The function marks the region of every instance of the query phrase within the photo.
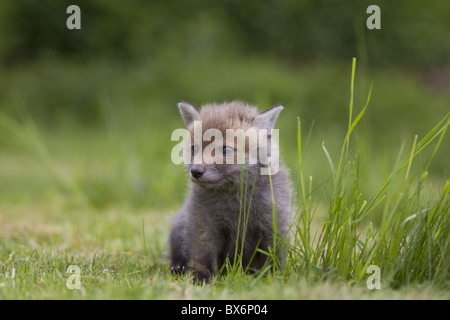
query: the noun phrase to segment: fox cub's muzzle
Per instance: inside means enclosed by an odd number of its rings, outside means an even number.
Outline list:
[[[190,173],[192,177],[197,179],[201,177],[205,171],[205,167],[201,165],[193,165],[190,170]]]

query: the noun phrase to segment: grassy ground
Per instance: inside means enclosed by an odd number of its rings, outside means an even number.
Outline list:
[[[271,276],[258,280],[251,276],[227,276],[206,287],[191,284],[190,278],[172,278],[168,270],[168,263],[164,257],[167,249],[167,236],[170,221],[174,212],[133,211],[127,208],[99,212],[95,210],[64,210],[55,206],[32,207],[26,206],[13,208],[2,206],[2,243],[1,247],[2,275],[0,279],[0,299],[186,299],[365,299],[450,299],[448,291],[427,286],[407,287],[397,290],[391,289],[382,282],[382,290],[368,290],[365,283],[340,282],[335,280],[319,281],[307,280],[304,276],[292,274],[289,278]],[[70,265],[78,265],[81,270],[81,289],[69,290],[66,284],[71,274],[65,273]],[[142,234],[142,222],[144,226],[146,243],[144,246]],[[11,274],[15,270],[14,278],[8,278]]]
[[[170,163],[170,132],[182,124],[166,91],[153,98],[150,104],[160,103],[170,109],[143,108],[146,94],[138,94],[148,79],[138,72],[123,76],[122,82],[113,82],[110,88],[96,88],[101,94],[96,98],[100,120],[98,127],[84,127],[70,121],[58,126],[45,126],[46,121],[36,117],[27,105],[34,100],[39,108],[39,90],[11,96],[7,106],[14,111],[0,113],[0,299],[102,299],[113,298],[136,299],[380,299],[449,299],[449,271],[450,185],[448,181],[448,150],[445,134],[449,125],[447,94],[432,93],[408,77],[395,72],[374,74],[375,85],[368,108],[364,109],[370,85],[366,77],[356,88],[353,104],[348,104],[351,68],[326,68],[319,66],[304,71],[301,76],[282,67],[254,62],[246,66],[248,72],[240,86],[234,84],[233,76],[242,66],[238,62],[219,67],[230,96],[248,98],[240,89],[247,86],[255,103],[267,105],[274,99],[287,100],[285,115],[279,117],[281,152],[291,170],[296,192],[289,257],[286,267],[271,274],[251,276],[241,274],[240,270],[218,277],[210,285],[201,287],[191,283],[192,275],[174,277],[170,275],[167,255],[170,224],[184,197],[186,184],[185,170]],[[193,96],[203,96],[195,91],[209,82],[214,83],[200,67],[194,81],[178,83],[173,79],[162,79],[180,87]],[[366,285],[368,266],[374,264],[381,268],[381,290],[369,290]],[[16,75],[12,82],[39,85],[34,79],[34,71]],[[204,95],[210,100],[224,88],[211,85]],[[81,289],[70,290],[66,283],[73,284],[79,275]],[[67,273],[70,265],[78,266],[79,274]],[[193,74],[194,66],[188,64],[182,73]],[[422,114],[425,101],[431,107],[429,114]],[[132,102],[126,99],[130,90],[137,95]],[[81,72],[64,64],[69,74]],[[409,132],[410,126],[417,130],[418,138]],[[71,79],[76,82],[84,76],[75,74]],[[315,126],[311,119],[316,112]],[[301,128],[296,118],[300,114]],[[330,88],[324,96],[324,87]]]

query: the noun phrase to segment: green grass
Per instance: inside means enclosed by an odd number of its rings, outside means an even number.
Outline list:
[[[319,65],[299,76],[280,67],[252,62],[243,82],[255,87],[253,98],[265,106],[275,97],[264,96],[264,92],[272,92],[283,101],[287,93],[298,89],[297,96],[289,93],[291,101],[312,106],[342,103],[337,96],[350,97],[347,116],[335,116],[331,122],[321,115],[313,122],[310,118],[312,108],[305,114],[285,104],[287,113],[279,118],[281,151],[291,169],[296,193],[287,262],[283,268],[250,276],[243,273],[238,260],[231,263],[226,274],[217,276],[208,286],[193,285],[191,275],[171,276],[167,256],[170,224],[185,195],[186,186],[184,168],[174,166],[170,161],[170,131],[182,125],[176,111],[147,111],[136,108],[146,96],[137,94],[137,103],[128,102],[126,109],[119,109],[115,90],[102,90],[97,101],[103,118],[97,128],[86,128],[70,121],[64,126],[45,127],[27,106],[29,91],[10,101],[14,112],[0,112],[0,299],[102,299],[113,298],[136,299],[390,299],[449,299],[450,185],[448,178],[448,151],[445,135],[450,122],[450,116],[436,112],[426,116],[427,129],[420,123],[417,136],[408,134],[405,126],[392,127],[373,124],[381,112],[386,120],[402,112],[413,124],[415,115],[408,115],[406,110],[389,109],[395,95],[384,81],[389,75],[376,74],[373,89],[366,77],[359,80],[355,64],[341,88],[341,68],[325,69]],[[430,94],[405,76],[389,83],[403,94],[404,101],[421,104],[426,100],[440,111],[447,97]],[[381,271],[381,290],[369,290],[366,285],[369,265],[378,265]],[[66,285],[69,265],[77,265],[80,269],[81,290],[69,290]],[[136,94],[140,89],[139,76],[124,75],[123,84],[115,83],[123,103],[129,80],[137,82]],[[200,69],[197,81],[179,84],[194,92],[211,80]],[[225,83],[242,65],[237,62],[221,68]],[[230,95],[246,98],[235,83],[236,92],[227,87]],[[33,83],[31,73],[16,77]],[[216,83],[206,95],[223,90]],[[168,105],[163,93],[155,99]],[[176,119],[161,124],[164,116]],[[322,92],[328,86],[329,100]],[[253,83],[253,79],[262,79],[263,84]],[[189,63],[184,72],[192,74]],[[246,212],[244,204],[242,214],[245,223]],[[346,129],[338,128],[338,120]]]
[[[290,261],[302,261],[293,268],[298,272],[308,275],[315,269],[322,270],[323,276],[330,274],[340,280],[349,281],[363,281],[367,276],[367,268],[371,265],[376,265],[382,270],[384,286],[396,288],[413,284],[427,284],[448,288],[449,266],[450,260],[448,256],[450,217],[450,180],[446,181],[442,190],[432,198],[423,195],[429,167],[443,140],[450,122],[449,113],[417,143],[416,135],[409,155],[400,153],[392,172],[388,175],[375,194],[364,195],[358,187],[360,183],[360,153],[357,146],[350,148],[352,132],[364,114],[369,103],[371,90],[370,88],[366,104],[353,120],[353,98],[355,63],[354,58],[351,85],[348,130],[344,140],[337,166],[323,144],[323,149],[329,162],[332,178],[331,189],[325,203],[326,207],[322,225],[312,236],[311,230],[317,206],[311,200],[313,190],[311,178],[309,188],[305,188],[301,154],[301,133],[299,120],[298,142],[300,171],[300,194],[301,202],[298,221],[294,228],[294,242],[291,252]],[[432,151],[427,154],[425,164],[419,167],[412,178],[411,169],[414,160],[434,141]]]
[[[101,212],[95,211],[71,212],[70,218],[57,211],[49,213],[48,209],[37,208],[31,215],[28,208],[2,208],[14,213],[16,219],[6,226],[2,220],[2,230],[9,229],[10,233],[1,235],[10,239],[0,247],[2,265],[0,283],[0,299],[362,299],[449,299],[448,290],[428,285],[417,286],[415,285],[403,286],[397,291],[383,285],[381,290],[368,290],[364,282],[339,281],[331,277],[325,279],[319,270],[316,280],[291,270],[287,275],[279,273],[260,278],[236,273],[215,279],[211,285],[201,287],[192,283],[192,276],[180,277],[172,277],[168,269],[168,264],[164,256],[166,252],[167,231],[174,212],[168,213],[164,216],[157,212],[133,212],[122,210]],[[78,265],[81,270],[81,290],[69,290],[65,284],[71,275],[66,273],[69,265]],[[148,255],[146,255],[142,237],[142,218],[145,225]],[[15,268],[15,278],[11,279],[4,275],[11,273]]]

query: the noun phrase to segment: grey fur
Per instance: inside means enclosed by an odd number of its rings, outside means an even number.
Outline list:
[[[260,174],[261,164],[250,165],[228,164],[223,166],[205,165],[205,175],[214,183],[205,183],[190,176],[189,194],[184,204],[173,222],[170,238],[171,271],[176,273],[194,269],[197,280],[201,282],[209,280],[223,264],[227,257],[233,262],[239,232],[238,253],[241,253],[244,218],[244,212],[249,212],[248,223],[245,234],[244,245],[242,253],[242,265],[252,271],[260,269],[266,262],[267,256],[260,252],[256,252],[257,247],[267,252],[269,248],[273,246],[273,235],[272,222],[273,216],[271,192],[269,176]],[[291,189],[286,168],[281,163],[278,172],[272,176],[273,193],[276,205],[277,225],[277,237],[285,237],[287,232],[289,220],[291,200]],[[277,106],[266,113],[261,113],[257,118],[261,117],[260,122],[273,126],[282,107]],[[198,110],[186,104],[180,107],[184,120],[189,119],[198,119]],[[279,260],[283,260],[282,248],[277,248]],[[244,190],[241,190],[241,173],[244,178]],[[185,110],[190,110],[194,113],[195,117],[187,115]],[[239,215],[241,210],[241,221],[239,230]],[[189,172],[193,165],[187,165]],[[251,196],[254,182],[254,188],[252,198]]]

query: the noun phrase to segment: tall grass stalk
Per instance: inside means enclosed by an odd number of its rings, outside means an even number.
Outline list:
[[[316,211],[311,199],[313,189],[311,176],[309,188],[305,187],[303,168],[303,152],[300,118],[297,122],[298,153],[300,170],[298,188],[299,212],[293,226],[293,239],[290,247],[288,265],[292,272],[302,273],[311,278],[335,277],[341,280],[361,281],[367,278],[367,268],[374,264],[381,268],[383,284],[397,287],[426,282],[441,285],[448,285],[450,262],[448,257],[450,220],[449,180],[441,192],[435,199],[423,197],[423,187],[428,174],[428,169],[442,142],[450,122],[449,113],[420,140],[415,135],[410,154],[405,157],[401,151],[397,162],[392,171],[373,195],[364,195],[359,187],[360,171],[360,151],[357,144],[352,143],[352,133],[364,115],[370,100],[373,84],[370,88],[365,105],[353,120],[353,100],[355,79],[356,59],[353,59],[351,78],[348,129],[343,142],[337,166],[333,163],[332,156],[323,143],[322,147],[329,164],[332,176],[332,192],[326,193],[326,186],[322,194],[330,194],[326,198],[322,197],[318,201],[326,205],[326,212],[313,236],[312,223],[318,220],[315,216]],[[426,157],[425,150],[433,142],[437,143],[423,168],[413,166],[413,160],[419,156]],[[400,176],[405,169],[405,174]]]

